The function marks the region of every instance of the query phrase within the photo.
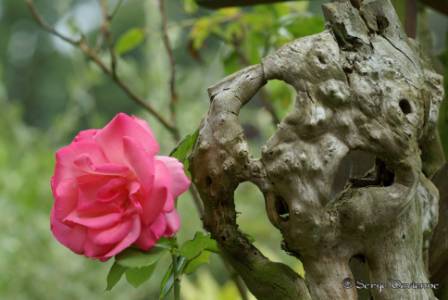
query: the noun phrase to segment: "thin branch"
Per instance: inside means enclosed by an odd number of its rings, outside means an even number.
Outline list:
[[[176,104],[178,99],[176,89],[176,64],[171,43],[168,34],[168,22],[166,13],[165,8],[165,0],[158,0],[160,14],[161,16],[161,25],[162,23],[161,30],[162,38],[165,49],[167,55],[169,60],[170,72],[169,88],[170,96],[170,106],[169,104],[171,115],[171,122],[176,125]]]
[[[110,15],[110,18],[113,19],[118,12],[120,8],[123,3],[123,0],[119,0],[117,4]]]
[[[175,107],[177,103],[176,80],[176,68],[174,56],[170,40],[168,34],[168,20],[165,9],[165,5],[164,0],[158,0],[159,10],[160,13],[162,26],[161,27],[161,34],[165,49],[169,60],[170,70],[169,88],[170,96],[170,102],[171,120],[173,124],[176,124],[176,112]],[[202,203],[198,192],[195,186],[192,184],[189,191],[191,195],[197,210],[202,219],[204,211]],[[176,139],[179,141],[180,137],[179,135]]]
[[[45,21],[39,14],[32,0],[26,0],[26,4],[27,4],[34,19],[38,24],[38,25],[46,31],[55,36],[59,38],[76,47],[79,47],[82,41],[82,38],[76,40],[64,35],[56,30]]]
[[[34,19],[41,28],[51,34],[65,41],[80,50],[88,58],[93,62],[107,75],[115,82],[128,97],[151,114],[172,134],[175,139],[178,137],[178,131],[176,127],[161,114],[150,104],[145,101],[129,88],[118,76],[114,75],[113,69],[109,67],[101,60],[96,51],[91,48],[82,36],[78,41],[59,32],[45,21],[41,16],[34,5],[33,0],[25,0]]]
[[[99,0],[102,16],[101,32],[103,37],[106,42],[109,51],[111,63],[110,61],[110,68],[112,72],[112,76],[115,77],[117,76],[116,70],[117,66],[117,59],[115,51],[113,45],[112,35],[110,31],[110,27],[112,19],[112,17],[108,12],[108,0]]]

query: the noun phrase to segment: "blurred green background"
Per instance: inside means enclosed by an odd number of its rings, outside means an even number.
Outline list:
[[[52,203],[49,182],[53,169],[55,151],[70,140],[81,129],[102,127],[119,111],[140,116],[149,122],[161,144],[162,154],[167,155],[176,144],[168,132],[151,116],[133,103],[118,87],[78,50],[43,31],[34,23],[23,0],[0,0],[0,271],[0,299],[157,299],[164,261],[151,280],[135,290],[123,280],[111,292],[105,292],[105,279],[111,262],[101,263],[73,254],[54,240],[49,229],[49,213]],[[257,63],[261,57],[290,40],[322,31],[324,23],[320,10],[321,1],[307,1],[214,11],[198,9],[192,0],[168,0],[166,4],[169,34],[173,45],[177,68],[178,124],[182,135],[193,132],[208,108],[207,87],[248,64]],[[168,94],[169,64],[161,40],[161,20],[156,0],[129,0],[123,2],[112,23],[113,41],[117,42],[131,30],[141,32],[141,37],[119,55],[118,72],[124,81],[139,95],[169,116]],[[255,239],[255,244],[274,260],[285,261],[300,271],[300,263],[282,252],[280,234],[270,225],[264,210],[264,201],[260,192],[252,184],[242,184],[237,191],[237,207],[240,227]],[[295,97],[290,88],[279,82],[272,82],[244,110],[241,118],[254,155],[258,155],[260,147],[274,130],[272,111],[281,118]],[[99,32],[101,13],[97,0],[62,1],[36,0],[36,5],[44,18],[58,30],[74,37],[82,32],[93,45]],[[238,300],[238,293],[219,259],[213,258],[210,266],[201,268],[198,273],[184,278],[182,284],[182,299]],[[446,45],[447,17],[421,6],[419,10],[418,30],[421,43],[431,56],[437,69],[443,74],[448,68],[448,51]],[[195,232],[202,229],[200,220],[189,194],[178,199],[183,225],[178,237],[181,241],[192,238]],[[441,136],[448,150],[448,110],[445,102],[440,117]],[[99,55],[107,62],[107,52],[102,48]],[[395,1],[403,17],[402,0]],[[111,0],[109,6],[114,7],[118,2]]]

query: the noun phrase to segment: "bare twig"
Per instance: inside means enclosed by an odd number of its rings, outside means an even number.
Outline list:
[[[111,63],[110,61],[110,68],[112,72],[112,76],[115,77],[117,76],[116,69],[117,63],[117,59],[115,51],[113,45],[112,35],[110,31],[110,26],[112,19],[112,15],[109,15],[108,8],[108,0],[99,0],[99,2],[102,14],[102,17],[101,32],[106,43],[109,51]]]
[[[113,19],[117,13],[123,3],[123,0],[119,0],[115,7],[110,15],[110,18]]]
[[[79,47],[82,41],[82,38],[76,40],[64,35],[61,33],[57,31],[51,26],[41,17],[36,9],[32,0],[26,0],[26,2],[34,19],[38,24],[38,25],[46,31],[55,36],[59,38],[76,47]]]
[[[169,90],[170,96],[170,100],[171,122],[176,125],[176,112],[175,107],[177,103],[176,80],[176,64],[171,43],[168,34],[168,20],[165,9],[165,4],[164,0],[158,0],[159,10],[161,18],[161,35],[166,53],[168,57],[169,61],[170,69]],[[202,217],[203,213],[203,209],[200,197],[194,185],[192,185],[190,189],[190,193],[192,197],[199,215]],[[180,140],[180,136],[177,136],[176,140],[179,141]]]
[[[161,16],[161,31],[163,43],[169,60],[170,72],[169,88],[170,94],[170,102],[171,122],[176,125],[176,104],[178,99],[176,89],[176,64],[171,43],[168,34],[168,22],[166,13],[165,8],[165,0],[158,0],[160,14]]]
[[[100,58],[97,52],[88,45],[84,37],[78,39],[74,39],[63,34],[50,25],[43,19],[34,5],[33,0],[25,0],[34,19],[41,28],[51,34],[65,41],[81,51],[84,55],[97,65],[100,69],[114,81],[128,97],[151,114],[172,134],[174,138],[178,138],[178,131],[176,127],[161,114],[149,103],[145,101],[131,90],[125,82],[124,82],[114,73],[113,68],[108,67]]]

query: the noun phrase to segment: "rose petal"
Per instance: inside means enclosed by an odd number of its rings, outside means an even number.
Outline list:
[[[118,164],[110,163],[95,164],[91,159],[89,155],[84,153],[75,158],[73,163],[77,167],[84,172],[89,174],[108,175],[117,176],[121,176],[126,177],[129,173],[129,169],[127,166]]]
[[[163,214],[160,214],[154,222],[150,225],[150,229],[156,238],[156,239],[160,239],[166,231],[167,223],[166,219]]]
[[[76,208],[78,199],[77,186],[75,180],[69,179],[61,182],[58,186],[52,185],[52,189],[53,195],[55,199],[54,206],[54,212],[55,216],[58,220],[62,220]]]
[[[172,201],[172,195],[169,189],[171,179],[170,174],[166,166],[162,162],[156,161],[155,164],[157,171],[155,174],[153,185],[149,197],[143,199],[142,202],[143,211],[142,218],[142,222],[146,225],[153,223],[162,211],[167,201]]]
[[[152,136],[154,137],[154,135],[152,131],[147,122],[135,116],[131,116],[132,119],[146,131]]]
[[[105,261],[108,259],[103,259],[104,254],[110,251],[113,247],[113,245],[105,245],[97,244],[88,238],[87,237],[84,247],[84,255],[88,257],[94,258],[98,258],[103,261]]]
[[[110,162],[119,163],[125,162],[123,150],[123,137],[127,136],[138,142],[149,155],[155,155],[159,150],[159,146],[152,133],[149,129],[143,127],[131,117],[123,113],[120,113],[115,116],[113,120],[106,125],[103,129],[100,129],[94,138],[102,148]]]
[[[113,244],[118,242],[125,238],[125,237],[129,232],[132,226],[132,221],[130,218],[129,220],[119,223],[114,226],[110,228],[104,229],[88,229],[88,237],[96,244],[104,245],[109,244]]]
[[[167,223],[167,227],[165,232],[165,236],[171,236],[173,235],[179,230],[180,226],[180,218],[176,210],[174,210],[170,212],[165,214],[165,216]]]
[[[131,245],[137,240],[140,235],[141,231],[141,223],[137,215],[135,215],[132,219],[132,224],[131,228],[129,232],[125,238],[121,240],[121,242],[116,245],[114,245],[116,246],[101,258],[103,259],[107,259],[117,254]]]
[[[77,136],[73,139],[73,142],[78,142],[84,140],[92,140],[93,138],[96,134],[98,130],[99,129],[89,129],[81,131],[80,131]]]
[[[134,171],[139,180],[141,187],[145,193],[149,193],[154,179],[154,160],[153,156],[148,155],[140,145],[131,138],[126,136],[127,137],[123,137],[123,144],[125,156],[130,168]]]
[[[78,213],[78,211],[74,211],[68,215],[64,220],[64,222],[69,222],[85,226],[86,227],[97,229],[106,228],[112,226],[121,220],[122,214],[120,213],[113,213],[96,216],[83,216]]]
[[[88,157],[91,162],[96,163],[107,163],[106,158],[100,147],[93,141],[84,140],[79,142],[73,143],[67,146],[63,147],[56,152],[56,162],[54,176],[54,183],[56,186],[62,181],[66,179],[75,178],[81,175],[85,172],[75,164],[75,161],[81,157]]]
[[[163,214],[160,214],[155,221],[151,224],[143,228],[139,237],[137,241],[136,240],[136,245],[141,249],[146,251],[155,245],[157,241],[162,237],[166,230],[167,223],[165,218]]]
[[[52,209],[50,219],[51,226],[51,230],[56,239],[62,244],[70,249],[74,252],[78,254],[83,254],[83,251],[86,238],[86,229],[80,225],[68,226],[59,221],[56,217],[54,209]]]
[[[156,156],[156,160],[163,162],[170,172],[172,179],[172,193],[174,197],[178,197],[181,194],[188,190],[191,183],[190,179],[185,175],[183,164],[176,159],[172,157],[164,156]]]
[[[98,190],[105,185],[110,181],[110,177],[106,176],[90,175],[80,176],[76,178],[78,189],[78,202],[77,209],[82,210],[86,209],[95,204],[97,197]]]
[[[126,201],[127,195],[127,180],[124,178],[112,178],[105,184],[98,189],[96,196],[97,201],[104,202],[110,202],[112,201],[122,203],[120,202]]]

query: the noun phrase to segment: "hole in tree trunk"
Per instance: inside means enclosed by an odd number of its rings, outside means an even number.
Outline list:
[[[206,180],[206,184],[207,186],[211,186],[213,182],[211,177],[209,176],[207,176],[205,180]]]
[[[289,214],[289,209],[288,205],[283,197],[279,196],[276,196],[275,201],[275,205],[276,211],[280,219],[280,220],[285,221],[285,222],[289,220],[290,212]]]
[[[377,25],[379,33],[383,33],[385,29],[389,26],[389,22],[387,18],[384,16],[379,15],[376,19],[377,23]]]
[[[364,151],[358,150],[351,150],[341,161],[335,175],[334,181],[332,187],[332,197],[337,196],[350,182],[349,180],[352,178],[361,177],[365,175],[368,171],[372,169],[375,164],[375,156],[372,154]]]
[[[385,187],[390,186],[394,183],[395,176],[394,172],[387,167],[385,162],[370,153],[358,150],[352,150],[342,159],[335,176],[332,188],[332,196],[335,197],[342,191],[348,187],[355,188],[359,188],[375,186],[381,186]]]
[[[235,208],[237,212],[237,222],[240,230],[254,241],[255,246],[262,245],[269,245],[265,246],[270,250],[263,253],[269,258],[274,261],[282,262],[288,265],[297,265],[298,261],[295,257],[288,254],[284,251],[279,251],[284,238],[279,230],[276,230],[273,226],[266,213],[266,204],[264,196],[257,186],[250,182],[244,182],[239,185],[234,194],[235,200]],[[276,199],[272,199],[273,203]]]
[[[411,105],[407,99],[401,99],[399,102],[399,106],[402,112],[406,115],[412,113],[412,109]]]

